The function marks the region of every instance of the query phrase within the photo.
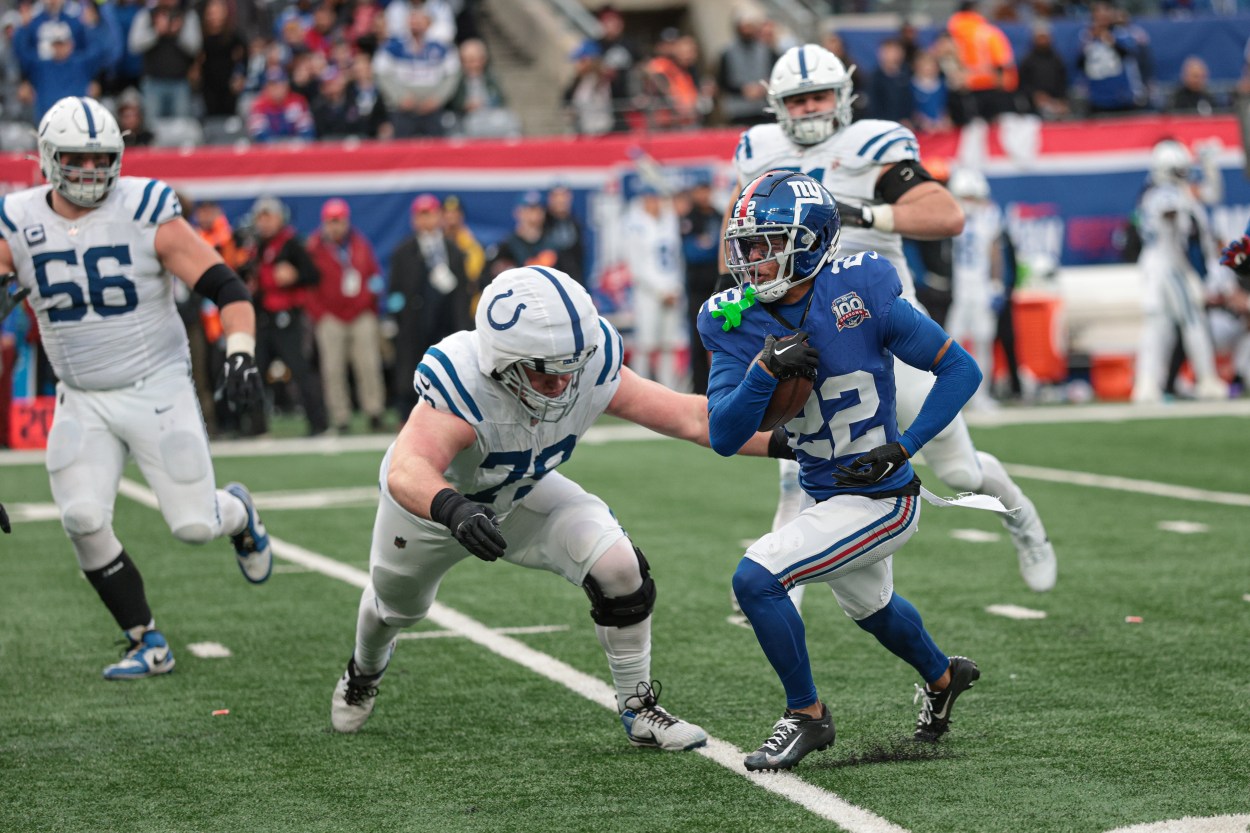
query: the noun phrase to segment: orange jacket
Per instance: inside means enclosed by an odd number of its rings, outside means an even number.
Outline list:
[[[972,11],[954,13],[949,19],[947,28],[955,45],[959,59],[965,70],[968,89],[972,91],[999,89],[1014,91],[1018,88],[1018,74],[1011,45],[1005,34],[979,14]]]

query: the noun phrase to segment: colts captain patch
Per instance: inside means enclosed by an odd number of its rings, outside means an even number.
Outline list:
[[[872,317],[870,312],[866,309],[862,300],[855,291],[836,298],[832,303],[831,308],[836,320],[837,329],[841,331],[846,328],[853,328],[858,326],[865,320]]]

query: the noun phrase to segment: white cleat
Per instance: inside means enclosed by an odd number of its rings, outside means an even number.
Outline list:
[[[331,721],[334,731],[342,733],[354,733],[360,730],[368,719],[373,709],[378,691],[377,686],[384,672],[373,675],[364,675],[357,669],[353,657],[337,684],[332,698]]]
[[[668,751],[686,751],[706,745],[708,738],[706,732],[700,727],[672,715],[658,705],[658,696],[663,687],[656,681],[651,684],[640,682],[637,687],[637,693],[626,700],[625,709],[620,716],[630,742],[634,746],[659,748]]]
[[[1004,525],[1010,533],[1017,551],[1020,573],[1029,589],[1036,592],[1048,592],[1055,586],[1057,578],[1057,560],[1037,510],[1026,496],[1016,515],[1004,517]]]

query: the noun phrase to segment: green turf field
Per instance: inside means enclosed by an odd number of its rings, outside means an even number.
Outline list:
[[[80,574],[56,519],[30,520],[51,497],[41,465],[0,465],[0,498],[15,512],[15,534],[0,538],[0,703],[0,831],[293,831],[610,831],[620,833],[671,831],[1103,831],[1184,817],[1250,814],[1250,565],[1250,481],[1245,468],[1250,423],[1241,416],[1013,426],[973,430],[978,446],[1033,475],[1018,479],[1044,515],[1060,560],[1059,585],[1050,595],[1030,594],[1019,578],[1010,541],[990,513],[924,506],[920,531],[895,560],[896,589],[916,605],[943,650],[976,658],[983,678],[956,706],[952,732],[936,747],[912,746],[914,673],[848,620],[819,586],[809,591],[804,609],[816,680],[838,723],[838,742],[788,775],[746,776],[736,761],[766,737],[785,699],[751,632],[728,622],[730,578],[746,540],[765,532],[775,506],[776,466],[772,461],[719,458],[709,451],[666,440],[584,443],[562,470],[605,498],[649,558],[660,589],[654,629],[654,676],[664,683],[663,704],[713,735],[708,755],[631,749],[613,712],[553,679],[582,679],[606,689],[607,672],[582,592],[553,575],[468,559],[449,575],[440,592],[440,617],[413,630],[442,636],[401,641],[370,722],[359,736],[334,736],[328,722],[330,693],[351,651],[360,573],[367,563],[379,451],[218,458],[218,479],[247,482],[283,555],[265,586],[244,583],[227,542],[196,548],[176,543],[155,511],[130,497],[118,498],[115,529],[144,573],[153,609],[178,658],[174,674],[145,681],[107,684],[98,673],[119,654],[113,622]],[[277,507],[328,488],[357,490],[345,505],[309,509]],[[1173,485],[1146,495],[1125,481],[1056,482],[1065,471]],[[1046,611],[1045,619],[1016,620],[986,612],[993,603]],[[229,658],[201,659],[188,646],[209,641],[229,648]],[[319,554],[353,568],[334,575],[312,569]],[[1207,822],[1209,833],[1245,829],[1244,819]],[[544,628],[543,632],[500,635],[500,628]]]

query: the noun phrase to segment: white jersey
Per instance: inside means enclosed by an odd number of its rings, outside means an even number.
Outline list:
[[[875,196],[877,182],[883,168],[907,160],[919,160],[918,144],[912,131],[896,122],[880,120],[862,120],[841,128],[823,142],[810,146],[796,145],[776,123],[753,126],[742,134],[733,160],[740,188],[767,171],[781,169],[801,172],[820,181],[838,201],[855,205],[879,205],[882,201]],[[847,256],[866,251],[878,251],[894,265],[903,283],[903,297],[915,301],[914,283],[904,256],[901,235],[872,229],[850,227],[844,224],[841,233],[839,254]]]
[[[479,369],[480,340],[476,331],[462,331],[448,337],[429,349],[417,368],[417,389],[427,404],[467,421],[477,433],[477,443],[456,455],[444,475],[456,490],[474,502],[488,505],[502,517],[535,486],[536,482],[570,458],[577,441],[607,409],[619,386],[623,351],[621,337],[608,321],[599,318],[602,337],[599,348],[580,374],[578,396],[571,410],[557,422],[535,422],[513,394]]]
[[[43,346],[59,379],[72,387],[87,390],[107,390],[131,385],[173,362],[190,363],[186,332],[174,306],[173,280],[157,259],[154,240],[158,227],[181,214],[180,203],[170,186],[153,179],[121,177],[102,205],[75,221],[55,213],[50,205],[50,186],[37,187],[0,197],[0,233],[10,247],[20,285],[31,288],[29,301],[36,312]]]
[[[996,292],[992,287],[992,257],[996,249],[995,244],[1002,232],[1002,213],[998,206],[989,202],[966,202],[962,203],[965,213],[965,224],[962,233],[953,240],[952,291],[954,299],[965,299],[988,304]]]
[[[685,280],[682,241],[678,218],[672,210],[665,208],[658,218],[648,214],[636,200],[628,210],[624,219],[625,237],[625,260],[630,272],[635,293],[648,293],[657,297],[672,293],[683,293]]]
[[[1188,260],[1189,239],[1196,229],[1197,214],[1205,210],[1186,189],[1174,183],[1150,185],[1142,194],[1139,204],[1139,216],[1143,255],[1155,257],[1180,273],[1192,269]]]

